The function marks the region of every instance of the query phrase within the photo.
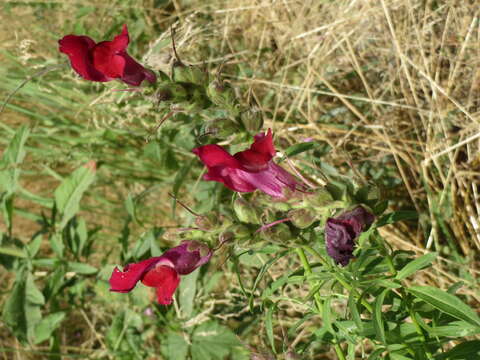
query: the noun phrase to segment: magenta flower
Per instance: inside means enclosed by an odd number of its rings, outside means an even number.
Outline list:
[[[126,265],[122,271],[115,267],[110,279],[110,291],[126,293],[131,291],[140,280],[144,285],[156,288],[158,302],[163,305],[169,305],[172,301],[172,297],[178,286],[180,281],[180,275],[186,275],[192,272],[196,269],[209,261],[212,255],[212,250],[202,243],[195,241],[186,241],[178,246],[170,249],[160,256],[151,258],[140,262]]]
[[[87,80],[101,82],[107,82],[115,79],[119,79],[128,84],[134,86],[139,86],[145,79],[152,83],[156,83],[156,76],[152,71],[148,70],[136,61],[126,52],[129,42],[129,37],[127,25],[124,25],[121,34],[117,36],[111,41],[104,41],[97,43],[88,36],[67,35],[58,41],[60,52],[65,53],[69,57],[72,68],[82,77]]]
[[[192,150],[207,167],[208,171],[204,176],[204,180],[221,182],[226,186],[231,189],[238,192],[251,192],[258,189],[276,198],[286,198],[285,189],[295,190],[298,185],[299,185],[293,176],[271,160],[276,152],[273,144],[272,133],[270,128],[266,134],[262,133],[256,135],[254,142],[249,149],[238,153],[232,156],[221,146],[214,144],[202,146]]]
[[[328,218],[325,227],[325,234],[326,248],[328,255],[334,259],[336,263],[345,267],[353,257],[353,253],[355,246],[354,240],[360,235],[363,230],[371,225],[375,219],[374,215],[370,213],[362,207],[360,206],[353,210],[344,213],[336,218]]]

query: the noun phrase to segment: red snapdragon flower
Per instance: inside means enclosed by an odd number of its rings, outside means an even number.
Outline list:
[[[285,198],[285,189],[295,190],[298,184],[294,177],[278,165],[273,162],[273,158],[276,152],[273,143],[272,133],[270,128],[267,133],[260,133],[255,136],[254,142],[248,150],[242,151],[237,153],[232,156],[221,146],[214,144],[202,146],[192,150],[207,167],[209,171],[203,176],[204,180],[215,181],[220,182],[232,190],[239,192],[251,192],[258,189],[276,198]]]
[[[169,305],[172,301],[172,297],[180,282],[180,275],[186,275],[192,272],[196,269],[209,261],[212,255],[212,250],[202,243],[195,241],[186,241],[178,246],[170,249],[160,256],[151,258],[140,262],[126,265],[122,271],[115,267],[110,279],[110,291],[126,293],[131,291],[140,280],[144,285],[156,288],[158,302],[163,305]]]
[[[156,75],[151,71],[145,68],[135,60],[126,52],[129,42],[129,37],[127,25],[124,25],[121,34],[117,36],[111,41],[104,41],[97,43],[88,36],[67,35],[58,41],[60,52],[65,53],[69,58],[72,67],[83,79],[100,82],[107,82],[115,79],[119,79],[128,84],[134,86],[139,86],[145,79],[152,83],[156,83]]]

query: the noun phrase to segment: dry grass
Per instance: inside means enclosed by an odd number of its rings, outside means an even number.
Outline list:
[[[326,160],[347,173],[350,162],[359,168],[369,163],[373,172],[393,170],[400,184],[387,193],[397,208],[415,208],[421,215],[418,228],[402,224],[384,229],[383,235],[396,248],[413,250],[420,254],[430,250],[440,251],[444,256],[417,281],[446,288],[469,273],[472,279],[478,278],[480,241],[480,42],[479,9],[477,1],[385,0],[370,1],[356,0],[321,1],[315,0],[269,0],[209,1],[201,4],[197,1],[173,1],[171,12],[153,9],[153,0],[140,2],[148,8],[147,24],[168,25],[176,21],[179,53],[186,62],[216,65],[225,62],[228,79],[239,86],[244,100],[259,105],[268,126],[272,127],[278,136],[291,143],[307,137],[328,143],[332,149]],[[27,36],[20,19],[12,26],[19,29],[15,37],[7,36],[3,46],[14,49]],[[55,34],[67,15],[58,13],[48,26]],[[467,279],[472,288],[463,290],[480,303],[477,284]],[[49,58],[56,57],[56,49],[39,47],[35,50]],[[151,52],[147,59],[151,65],[159,67],[160,54]],[[466,259],[462,265],[448,255],[456,252]],[[270,275],[277,278],[282,269]],[[168,45],[161,52],[171,53]],[[169,38],[168,31],[159,38]],[[244,68],[243,74],[234,70]],[[65,4],[63,11],[71,5]]]
[[[480,133],[479,91],[480,81],[480,31],[478,24],[479,8],[474,1],[448,1],[442,2],[405,0],[389,1],[337,1],[333,3],[314,1],[286,1],[244,1],[224,7],[216,3],[189,16],[179,8],[185,34],[179,49],[189,61],[199,61],[196,50],[208,44],[219,44],[208,62],[226,62],[230,64],[243,64],[252,70],[251,76],[233,76],[232,80],[245,86],[244,97],[260,104],[268,125],[293,142],[303,137],[311,137],[328,142],[333,148],[329,159],[341,168],[350,157],[358,167],[365,161],[371,161],[395,166],[402,185],[399,191],[406,194],[409,203],[425,216],[419,229],[404,229],[398,237],[420,248],[440,251],[448,236],[456,241],[459,252],[470,258],[480,247],[479,217]],[[201,18],[202,11],[213,18],[206,23]],[[322,121],[323,116],[334,113],[329,122]]]

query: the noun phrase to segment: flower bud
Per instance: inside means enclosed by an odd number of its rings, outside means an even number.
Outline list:
[[[215,217],[206,215],[208,216],[197,216],[195,220],[195,223],[198,227],[199,228],[203,230],[212,230],[215,226],[217,222]]]
[[[158,87],[155,95],[156,99],[159,103],[162,102],[171,102],[176,103],[184,101],[189,97],[186,90],[182,85],[173,83],[166,83],[168,84],[163,84]]]
[[[291,220],[292,224],[298,228],[303,229],[304,229],[312,225],[316,218],[315,214],[310,210],[305,208],[301,208],[303,209],[295,209],[290,211],[288,216]]]
[[[190,89],[189,90],[189,104],[190,102],[192,108],[196,110],[207,109],[210,105],[211,107],[211,103],[209,99],[206,95],[204,91],[204,89],[199,86],[195,85],[191,85]]]
[[[232,88],[221,82],[217,80],[213,80],[208,86],[207,90],[207,94],[211,101],[216,105],[222,108],[224,108],[232,112],[236,115],[238,113],[238,109],[236,107],[236,99],[235,94]]]
[[[226,232],[232,234],[233,238],[235,241],[235,243],[242,243],[250,241],[252,238],[252,234],[250,230],[249,230],[247,226],[240,224],[235,224],[237,225],[230,226],[227,230]]]
[[[325,230],[325,234],[326,248],[328,255],[334,259],[336,263],[345,266],[349,263],[350,259],[353,258],[353,253],[355,246],[354,240],[360,235],[363,230],[371,225],[375,219],[373,214],[370,213],[362,207],[360,206],[353,210],[344,213],[336,218],[329,218],[326,223]]]
[[[257,109],[250,109],[241,113],[241,121],[243,125],[247,131],[252,133],[256,133],[262,129],[263,125],[263,119],[261,115],[261,112]]]
[[[265,240],[273,242],[282,244],[286,244],[292,240],[292,234],[287,224],[281,223],[261,231],[261,235]]]
[[[226,118],[222,118],[220,119],[216,119],[211,121],[207,123],[205,129],[207,133],[211,133],[220,138],[226,138],[239,131],[239,127],[235,122],[230,119]]]
[[[236,215],[241,222],[253,224],[260,224],[259,216],[255,208],[248,202],[241,198],[237,198],[234,202],[233,206]]]
[[[332,195],[327,190],[327,189],[323,187],[316,190],[315,193],[307,197],[306,198],[306,202],[311,206],[317,208],[323,208],[328,206],[334,201]]]
[[[185,65],[181,63],[177,62],[173,64],[172,77],[175,82],[195,84],[202,87],[208,83],[208,74],[197,66],[191,65]]]

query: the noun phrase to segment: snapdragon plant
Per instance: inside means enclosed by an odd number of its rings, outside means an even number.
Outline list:
[[[304,166],[295,160],[315,157],[318,144],[309,140],[285,146],[272,128],[266,128],[261,113],[239,100],[233,86],[216,73],[182,62],[173,47],[174,56],[168,72],[144,67],[125,52],[130,38],[125,24],[120,36],[97,43],[86,35],[67,35],[60,40],[60,51],[68,56],[73,71],[86,81],[99,82],[122,81],[155,115],[156,124],[145,131],[145,142],[138,146],[147,152],[154,148],[166,165],[161,168],[169,175],[157,178],[170,194],[175,207],[185,208],[181,226],[170,229],[151,226],[140,236],[133,239],[129,232],[131,223],[139,222],[138,198],[125,198],[125,226],[114,247],[99,261],[93,250],[102,228],[89,225],[80,206],[82,197],[97,186],[104,159],[94,157],[63,178],[49,199],[31,196],[31,200],[43,207],[35,218],[41,229],[24,243],[13,235],[16,198],[22,189],[18,182],[32,129],[26,126],[17,128],[1,158],[1,203],[7,231],[1,235],[1,264],[16,276],[3,307],[2,320],[19,341],[33,345],[47,342],[51,353],[61,353],[61,332],[73,320],[63,303],[71,301],[80,315],[88,303],[102,308],[113,302],[119,312],[109,316],[106,340],[110,358],[144,358],[155,353],[155,348],[141,345],[159,337],[162,355],[168,359],[188,359],[321,358],[323,352],[339,359],[480,359],[480,343],[470,337],[480,332],[480,318],[459,293],[462,283],[445,290],[416,284],[415,275],[431,266],[438,254],[431,252],[420,257],[395,248],[381,233],[381,228],[399,221],[416,221],[418,214],[413,211],[392,211],[380,187],[372,181],[325,174],[318,167]],[[114,127],[105,135],[112,143],[134,140]],[[220,292],[231,293],[228,301],[214,303]],[[104,182],[111,181],[111,170],[100,175]],[[156,289],[156,297],[148,288],[135,286],[139,282]],[[254,331],[257,343],[246,342]],[[145,176],[142,181],[149,185],[153,177]]]

